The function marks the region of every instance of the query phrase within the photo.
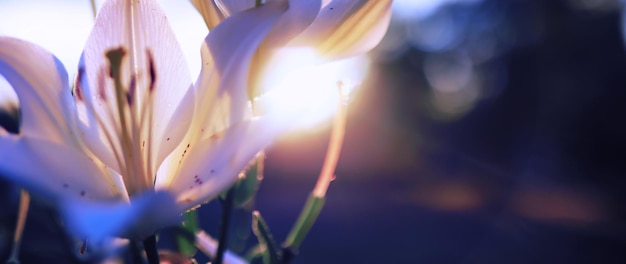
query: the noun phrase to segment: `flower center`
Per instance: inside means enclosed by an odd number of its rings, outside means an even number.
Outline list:
[[[148,129],[152,127],[153,113],[152,108],[155,73],[153,60],[150,52],[147,52],[150,79],[144,98],[149,101],[142,103],[142,109],[138,113],[137,90],[137,76],[131,72],[130,81],[127,88],[123,87],[121,73],[122,61],[126,53],[123,48],[117,48],[107,52],[106,55],[110,63],[110,75],[114,82],[117,111],[119,118],[120,128],[121,151],[124,158],[127,162],[124,176],[124,180],[130,195],[153,185],[153,181],[150,163],[150,155],[151,151],[144,151],[146,143],[145,140],[141,140],[142,135],[141,125],[145,120],[146,110],[149,121]],[[151,147],[151,131],[148,131],[148,147]],[[151,109],[145,109],[149,105]]]
[[[85,101],[81,84],[85,69],[79,69],[74,93],[78,101],[82,102],[97,121],[106,143],[113,153],[129,196],[151,189],[154,184],[155,172],[153,168],[152,143],[153,110],[156,75],[152,53],[148,50],[146,56],[148,66],[147,73],[138,73],[131,71],[127,84],[124,86],[123,75],[123,63],[127,53],[123,47],[108,50],[105,55],[109,63],[108,71],[102,68],[97,77],[97,98],[105,108],[100,111],[96,111],[93,101],[89,98]],[[107,82],[112,82],[113,90],[107,90]],[[144,89],[136,89],[140,86]]]

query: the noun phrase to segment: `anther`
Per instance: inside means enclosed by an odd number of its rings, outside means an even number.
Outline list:
[[[154,63],[154,59],[152,53],[148,48],[146,51],[147,59],[148,57],[149,69],[150,82],[149,85],[149,91],[152,92],[155,88],[156,77],[156,73]]]
[[[106,52],[106,56],[108,59],[110,63],[109,74],[111,78],[116,79],[116,75],[120,72],[121,63],[123,58],[124,57],[126,52],[125,52],[124,48],[120,47],[119,48],[113,49],[110,50]]]
[[[130,105],[132,105],[134,98],[136,87],[136,76],[134,75],[132,75],[130,81],[128,90],[126,94],[127,103]]]
[[[106,70],[105,68],[101,68],[99,72],[98,70],[97,77],[97,87],[99,98],[104,101],[108,100],[107,99],[106,89],[105,84],[105,78]]]
[[[74,85],[74,89],[72,92],[72,93],[79,101],[83,101],[82,86],[82,80],[85,73],[85,71],[84,67],[79,67],[77,75],[75,81]]]

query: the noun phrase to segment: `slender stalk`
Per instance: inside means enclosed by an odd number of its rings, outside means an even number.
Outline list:
[[[330,183],[333,179],[336,167],[340,154],[344,137],[347,118],[347,96],[343,90],[343,84],[339,83],[339,95],[340,93],[339,107],[334,119],[331,135],[324,163],[316,185],[313,191],[313,196],[320,198],[324,198]]]
[[[334,119],[328,148],[323,166],[314,190],[311,193],[296,222],[292,228],[286,240],[283,244],[283,254],[282,263],[287,264],[291,262],[295,256],[300,245],[312,227],[325,203],[325,196],[330,183],[333,179],[337,163],[339,158],[344,137],[347,118],[347,106],[348,96],[346,91],[344,90],[343,83],[338,82],[339,103],[339,107]]]
[[[18,258],[21,241],[24,228],[28,212],[30,201],[30,195],[26,190],[22,189],[20,195],[20,200],[18,212],[18,218],[14,235],[13,243],[10,257],[7,263],[20,263]]]
[[[144,250],[145,250],[149,264],[159,264],[160,262],[157,248],[157,244],[156,235],[151,235],[143,241]]]
[[[94,19],[95,19],[95,18],[97,14],[96,5],[95,0],[91,0],[90,2],[91,4],[91,8]]]
[[[221,222],[219,241],[218,247],[214,259],[213,264],[223,264],[224,254],[226,250],[228,242],[227,240],[228,236],[228,231],[232,214],[232,212],[234,205],[234,201],[235,187],[230,188],[223,203],[223,212]]]
[[[142,253],[142,249],[138,241],[134,240],[131,240],[129,245],[130,247],[130,252],[132,260],[132,263],[137,264],[144,264],[143,254]]]

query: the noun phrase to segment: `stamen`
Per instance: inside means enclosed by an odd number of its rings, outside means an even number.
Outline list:
[[[138,95],[137,86],[137,80],[138,76],[135,72],[131,72],[130,82],[126,96],[129,109],[131,138],[130,142],[131,142],[132,151],[131,156],[136,158],[132,160],[137,181],[142,180],[141,187],[142,188],[149,186],[150,182],[145,179],[146,171],[145,162],[143,152],[143,144],[140,145],[139,142],[143,141],[142,128],[141,124],[143,120],[138,120],[138,115],[141,115],[138,111],[139,106],[135,103],[135,99]]]
[[[80,67],[77,74],[74,85],[74,90],[73,88],[72,93],[78,100],[79,101],[84,101],[84,99],[82,89],[82,84],[81,84],[85,71],[84,67]]]
[[[137,158],[133,158],[132,142],[131,135],[129,131],[126,116],[126,107],[123,103],[124,90],[121,81],[121,66],[122,60],[126,53],[122,47],[116,49],[112,49],[106,52],[106,55],[110,63],[110,76],[114,81],[116,100],[118,111],[118,113],[121,129],[122,152],[124,155],[125,160],[135,163]],[[124,181],[131,195],[139,190],[141,185],[137,180],[137,171],[135,171],[137,164],[132,164],[136,166],[127,166]]]
[[[131,75],[131,77],[128,90],[126,94],[126,97],[128,105],[132,105],[134,100],[136,87],[136,77],[135,75]]]
[[[154,61],[152,53],[148,48],[146,51],[147,59],[148,57],[149,69],[149,74],[150,78],[149,89],[150,92],[153,92],[155,87],[156,81],[156,73],[154,65]]]
[[[107,111],[109,122],[113,127],[111,128],[104,123],[100,114],[96,111],[92,100],[80,100],[86,108],[86,111],[94,117],[98,126],[104,134],[108,145],[113,153],[120,170],[126,170],[119,155],[119,151],[112,138],[110,130],[116,131],[117,129],[116,122],[114,122],[112,113],[110,107],[104,107]],[[98,83],[96,88],[100,94],[99,98],[105,101],[106,97],[104,90],[106,69],[102,68],[97,73]],[[83,84],[85,73],[84,67],[80,67],[75,82],[74,88],[82,95]],[[105,177],[110,186],[115,186],[115,180],[109,177]],[[67,183],[62,186],[67,189],[69,186]],[[105,172],[106,175],[114,176]],[[94,162],[93,158],[89,158]]]
[[[77,100],[81,102],[84,101],[84,100],[82,92],[82,87],[80,86],[75,86],[74,90],[74,94]]]
[[[123,163],[120,154],[121,151],[119,150],[117,145],[114,143],[111,131],[108,130],[111,129],[116,130],[120,128],[117,126],[110,128],[104,123],[100,115],[97,113],[91,100],[85,100],[85,105],[88,111],[90,111],[95,118],[97,123],[99,127],[101,127],[108,144],[110,147],[118,164],[121,173],[123,174],[126,169],[125,163]],[[111,110],[107,107],[108,112],[109,122],[111,124],[116,124],[112,118],[113,118]]]
[[[98,70],[97,77],[97,82],[98,88],[97,86],[98,94],[99,98],[104,101],[107,101],[107,96],[105,88],[105,76],[106,70],[105,68],[101,68],[99,72]]]
[[[154,59],[152,53],[149,49],[146,49],[146,55],[148,59],[149,74],[150,80],[148,88],[148,96],[149,100],[148,103],[149,115],[148,120],[149,118],[148,131],[148,141],[147,158],[146,156],[147,164],[147,177],[149,181],[153,184],[156,179],[156,175],[152,170],[153,159],[152,161],[153,143],[153,131],[152,131],[154,115],[154,90],[156,86],[156,73]]]

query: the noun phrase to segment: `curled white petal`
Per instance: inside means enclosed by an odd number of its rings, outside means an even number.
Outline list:
[[[34,44],[10,37],[0,37],[0,74],[5,78],[15,91],[20,101],[21,111],[21,133],[25,135],[59,143],[74,144],[71,126],[67,121],[71,119],[72,111],[69,107],[71,99],[67,73],[60,61],[49,52]]]

